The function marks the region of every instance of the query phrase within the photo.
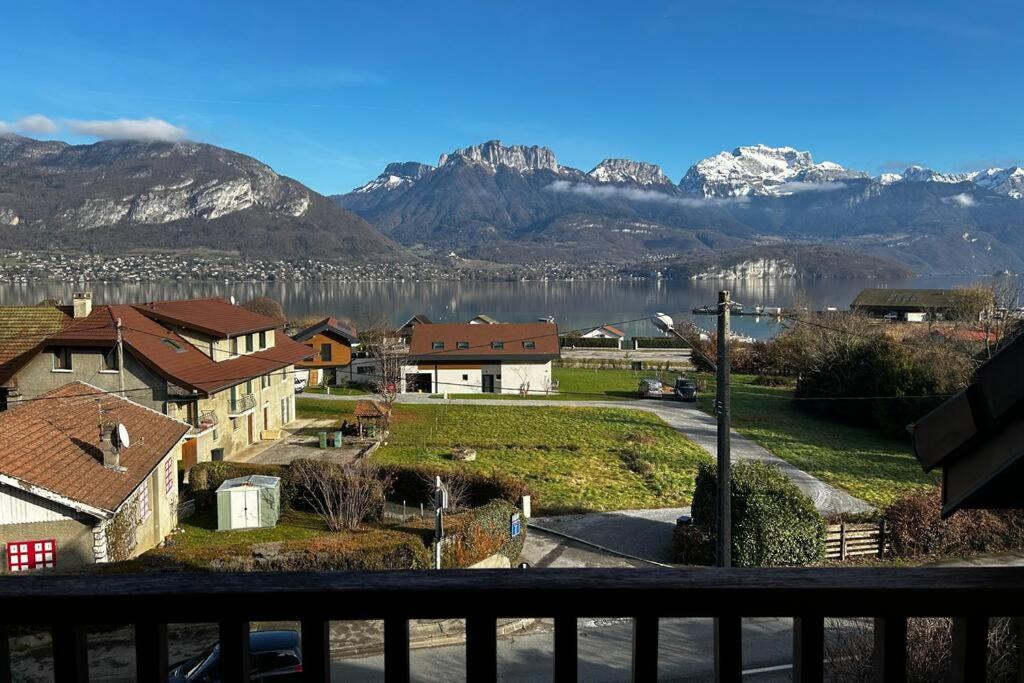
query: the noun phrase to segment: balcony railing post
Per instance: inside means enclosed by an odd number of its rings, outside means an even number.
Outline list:
[[[659,621],[657,616],[645,616],[633,618],[633,642],[632,681],[657,681],[657,672]]]
[[[135,628],[136,672],[136,681],[159,680],[166,676],[169,666],[168,656],[167,625],[156,623],[136,623]]]
[[[495,617],[478,617],[466,618],[466,663],[467,681],[480,682],[496,681],[497,674],[496,667],[497,644],[496,637],[497,621]]]
[[[576,616],[557,616],[554,620],[554,679],[556,683],[575,683],[578,678],[578,625]]]
[[[984,681],[986,676],[988,621],[987,617],[970,617],[968,618],[954,618],[952,636],[953,637],[950,670],[950,681],[958,683],[969,683],[973,681]]]
[[[0,624],[0,683],[11,683],[12,678],[8,629],[6,625]]]
[[[875,681],[887,683],[897,683],[906,680],[906,650],[907,620],[905,616],[888,616],[875,619],[874,630],[873,677]]]
[[[250,677],[250,630],[249,623],[245,621],[219,622],[220,648],[220,659],[221,679],[227,681],[248,681]]]
[[[824,675],[824,618],[819,616],[802,616],[793,619],[793,679],[794,683],[822,682]]]
[[[52,642],[54,669],[54,679],[56,683],[88,683],[88,653],[86,632],[84,625],[76,624],[63,624],[52,628]]]
[[[714,679],[716,683],[739,683],[742,678],[742,621],[740,617],[729,616],[716,618],[714,622]]]
[[[304,679],[311,683],[325,683],[330,681],[330,623],[324,618],[306,618],[301,620],[301,642]]]
[[[385,683],[407,683],[410,678],[410,628],[408,619],[391,618],[384,621],[385,667]]]

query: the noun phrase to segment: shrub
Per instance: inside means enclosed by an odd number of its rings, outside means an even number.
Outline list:
[[[888,507],[884,513],[893,554],[898,557],[962,555],[1021,547],[1024,536],[1020,532],[1024,525],[1024,512],[1013,511],[961,510],[945,519],[941,518],[941,490],[937,487],[907,493]]]
[[[674,336],[670,337],[633,337],[634,345],[638,348],[643,349],[666,348],[679,349],[692,348],[689,343],[677,337]]]
[[[673,533],[673,556],[675,562],[693,565],[711,565],[715,563],[714,540],[710,530],[695,524],[690,524],[685,526],[675,526]]]
[[[517,506],[523,496],[532,494],[525,481],[517,477],[498,473],[485,474],[467,470],[441,466],[420,464],[422,465],[383,465],[380,469],[382,474],[392,478],[391,497],[399,501],[404,500],[412,504],[431,502],[433,489],[432,482],[435,476],[440,476],[444,479],[457,472],[460,479],[466,483],[464,504],[470,506],[481,506],[495,500],[503,500]],[[531,503],[536,508],[537,498],[533,497]]]
[[[330,571],[418,569],[431,567],[431,558],[422,536],[406,532],[381,529],[371,529],[362,531],[330,534],[302,541],[289,541],[248,544],[243,543],[181,549],[173,546],[156,549],[130,563],[132,569],[187,571]]]
[[[732,507],[732,557],[734,566],[804,565],[824,558],[825,524],[811,500],[775,466],[755,461],[738,463],[732,468],[731,485]],[[692,508],[693,524],[703,530],[707,538],[713,542],[716,524],[717,472],[713,461],[706,459],[699,463]]]
[[[337,531],[345,529],[355,530],[362,522],[382,519],[386,492],[390,485],[390,478],[366,459],[360,459],[348,464],[318,459],[297,459],[291,463],[288,469],[288,478],[298,499],[302,501],[321,517],[330,530]]]
[[[618,348],[620,342],[616,339],[598,338],[587,338],[579,336],[566,336],[560,338],[560,346],[563,348],[567,347],[586,348]]]
[[[446,517],[446,535],[452,539],[444,545],[442,552],[442,566],[452,568],[469,566],[495,554],[505,555],[513,565],[517,562],[522,552],[526,535],[526,519],[520,515],[522,532],[514,539],[510,534],[511,516],[519,512],[519,508],[503,500],[496,500],[481,507]]]
[[[293,498],[293,493],[287,484],[286,467],[279,465],[267,465],[231,462],[227,461],[210,461],[196,464],[189,471],[189,487],[196,500],[197,508],[204,509],[213,504],[217,488],[226,480],[238,477],[254,475],[282,477],[281,504],[282,511],[288,508]]]

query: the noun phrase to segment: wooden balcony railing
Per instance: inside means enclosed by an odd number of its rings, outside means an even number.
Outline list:
[[[496,679],[496,620],[500,617],[554,617],[554,680],[577,680],[577,617],[633,617],[633,680],[656,680],[660,618],[716,617],[715,665],[718,681],[741,681],[741,618],[746,617],[793,617],[793,681],[817,681],[824,677],[824,617],[875,617],[875,680],[896,681],[905,679],[907,617],[954,617],[950,675],[957,681],[985,681],[987,621],[991,616],[1014,616],[1024,608],[1024,571],[1016,568],[922,569],[712,569],[688,570],[634,569],[585,569],[471,570],[361,573],[70,575],[42,574],[0,577],[0,637],[15,624],[52,627],[55,680],[59,683],[86,681],[86,625],[135,623],[137,681],[158,681],[167,677],[167,623],[219,622],[223,681],[248,681],[250,620],[299,620],[306,681],[329,681],[329,620],[383,619],[386,681],[407,681],[410,674],[410,618],[464,618],[466,622],[466,676],[472,682]],[[7,639],[0,638],[0,681],[10,680]]]

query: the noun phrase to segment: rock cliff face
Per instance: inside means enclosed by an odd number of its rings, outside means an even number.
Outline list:
[[[639,162],[627,159],[605,159],[591,170],[588,175],[599,182],[630,183],[643,186],[654,185],[671,185],[672,181],[664,174],[659,166],[645,162]]]
[[[690,280],[721,279],[736,280],[781,279],[798,277],[800,273],[796,265],[788,260],[778,259],[761,258],[741,261],[728,266],[719,266],[707,268],[690,275]]]
[[[553,152],[546,147],[517,145],[505,146],[498,140],[492,140],[481,144],[457,150],[451,153],[440,155],[438,167],[457,161],[473,162],[493,169],[504,167],[522,172],[546,169],[558,173],[559,166]]]
[[[30,248],[41,244],[93,249],[146,247],[191,248],[205,247],[268,256],[324,255],[319,248],[338,256],[395,258],[403,252],[364,221],[253,158],[214,146],[188,142],[179,143],[112,141],[76,146],[58,142],[41,142],[17,136],[0,136],[0,224],[22,228],[17,234],[0,233],[0,243]]]

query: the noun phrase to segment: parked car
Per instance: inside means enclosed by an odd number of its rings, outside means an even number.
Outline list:
[[[292,630],[254,632],[250,633],[251,675],[250,680],[274,683],[289,683],[303,681],[303,673],[299,632]],[[214,644],[198,655],[172,665],[169,672],[168,681],[174,683],[217,683],[221,682],[220,671],[220,644]]]
[[[294,393],[298,394],[303,392],[307,386],[307,380],[304,378],[296,376],[294,379]]]
[[[698,391],[696,383],[691,379],[680,377],[675,380],[673,392],[675,398],[684,401],[696,401],[698,398]]]
[[[638,394],[640,398],[663,398],[664,395],[663,384],[658,378],[647,378],[640,381],[638,389]]]

